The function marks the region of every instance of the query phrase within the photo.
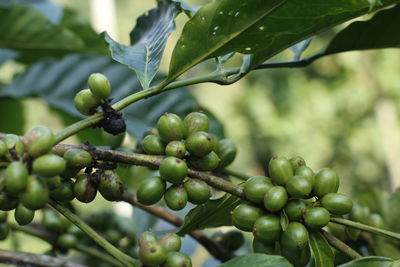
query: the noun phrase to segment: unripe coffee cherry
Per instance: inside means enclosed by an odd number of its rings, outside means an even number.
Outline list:
[[[106,200],[113,201],[117,201],[121,199],[124,190],[123,185],[117,173],[114,172],[110,170],[105,170],[101,175],[100,177],[100,181],[98,187],[98,189],[100,193]]]
[[[353,203],[350,198],[342,194],[336,193],[329,193],[322,197],[321,201],[321,205],[325,208],[331,213],[337,215],[343,215],[348,213],[352,210],[353,204]]]
[[[151,232],[150,232],[146,231],[148,232],[143,232],[140,236],[139,242],[139,246],[144,243],[153,242],[157,242],[157,238],[155,234]]]
[[[8,216],[8,212],[6,211],[0,211],[0,223],[3,223],[7,221]]]
[[[290,221],[295,221],[299,220],[304,216],[302,215],[306,212],[307,208],[306,204],[301,200],[295,199],[291,199],[293,200],[289,200],[285,208],[285,211]]]
[[[167,156],[171,156],[179,158],[183,158],[186,152],[186,148],[184,143],[180,141],[172,141],[168,143],[165,149],[165,153]]]
[[[356,204],[355,204],[352,209],[350,213],[350,219],[354,221],[363,223],[367,224],[369,220],[369,217],[371,212],[368,206],[363,206]]]
[[[246,231],[251,232],[253,229],[255,221],[260,217],[262,213],[260,209],[254,206],[253,206],[246,204],[239,204],[232,212],[232,224],[239,229],[243,231]]]
[[[55,189],[60,185],[62,181],[61,182],[61,177],[59,176],[56,176],[52,177],[47,177],[45,180],[48,186],[48,189],[51,190]]]
[[[218,167],[220,169],[222,169],[231,164],[234,160],[236,156],[237,152],[237,148],[233,141],[230,139],[223,139],[219,140],[216,146],[214,144],[214,148],[216,152],[220,159],[220,163]],[[214,139],[213,137],[213,141],[214,143]]]
[[[142,234],[139,240],[139,256],[141,263],[145,265],[145,266],[154,267],[159,266],[166,261],[167,253],[163,247],[156,242],[156,240],[153,241],[149,240],[148,235],[144,236]]]
[[[63,157],[65,160],[68,168],[77,169],[81,170],[79,169],[85,168],[91,165],[93,160],[93,159],[90,153],[84,150],[80,149],[69,149],[64,153]]]
[[[287,192],[285,188],[281,186],[272,186],[267,192],[264,197],[264,207],[268,210],[272,212],[278,211],[280,210],[286,205],[288,198]]]
[[[104,131],[102,131],[102,138],[103,144],[110,147],[114,149],[117,148],[121,147],[122,144],[125,138],[126,132],[118,133],[120,134],[114,135],[110,134]]]
[[[24,190],[26,186],[28,178],[28,171],[25,165],[21,162],[11,162],[5,171],[5,180],[4,182],[5,188],[7,192],[12,194],[16,194]]]
[[[10,230],[7,224],[0,224],[0,240],[5,240],[7,237],[10,231]]]
[[[5,211],[9,211],[15,209],[19,203],[18,198],[16,198],[6,194],[5,192],[0,192],[0,210]]]
[[[208,118],[204,113],[198,112],[192,112],[187,115],[184,120],[184,123],[186,127],[187,131],[187,136],[199,131],[208,132],[210,126],[210,122]]]
[[[314,186],[315,182],[315,175],[312,169],[306,166],[301,166],[296,169],[295,174],[297,176],[302,176],[308,180],[312,187]]]
[[[50,191],[50,197],[54,199],[61,202],[68,202],[74,199],[75,197],[75,195],[73,191],[73,183],[71,179],[64,179],[66,180],[62,181],[60,185],[56,188]]]
[[[186,191],[182,185],[171,185],[167,190],[164,195],[164,199],[168,207],[173,210],[179,210],[183,209],[186,205],[188,200],[188,196]]]
[[[188,195],[188,199],[191,203],[199,205],[204,203],[208,201],[211,195],[211,192],[209,187],[208,184],[201,180],[197,179],[189,179],[184,183],[184,187]]]
[[[217,168],[220,162],[220,160],[217,154],[213,151],[211,151],[211,152],[204,156],[203,157],[189,156],[188,159],[189,164],[194,168],[201,171],[211,171]]]
[[[377,213],[371,213],[369,217],[369,225],[374,226],[372,227],[380,228],[384,227],[384,221],[381,215]]]
[[[177,252],[180,250],[181,246],[181,239],[177,234],[173,233],[169,234],[166,234],[157,242],[168,252],[176,251]]]
[[[294,156],[289,159],[289,160],[291,164],[293,171],[296,171],[299,167],[304,166],[306,165],[305,161],[302,157],[298,156]]]
[[[77,243],[78,245],[78,240],[75,235],[69,234],[70,233],[65,233],[61,235],[60,235],[57,240],[56,243],[58,247],[64,250],[67,250],[76,247]]]
[[[93,73],[89,76],[88,81],[88,85],[92,94],[97,98],[100,99],[105,99],[109,97],[111,93],[111,86],[109,81],[106,76],[100,73]]]
[[[0,141],[0,158],[4,156],[5,155],[7,151],[7,147],[5,143],[1,140]]]
[[[142,147],[144,151],[148,154],[155,155],[163,155],[165,150],[165,146],[160,137],[156,135],[147,135],[142,141]]]
[[[137,192],[137,197],[139,202],[145,205],[152,205],[160,201],[164,194],[166,190],[166,182],[161,177],[155,176],[154,177],[146,178],[140,185]]]
[[[49,231],[54,232],[62,232],[66,230],[69,226],[69,225],[68,221],[64,220],[64,218],[57,214],[53,211],[48,209],[44,209],[43,211],[42,222],[43,226]]]
[[[20,203],[15,210],[15,211],[14,215],[15,219],[19,225],[25,225],[29,224],[33,220],[35,213],[34,211],[27,208],[21,203]]]
[[[286,189],[290,196],[294,197],[295,198],[303,198],[307,196],[311,193],[312,189],[312,187],[309,181],[305,178],[301,176],[294,176],[290,178],[289,178],[286,183]]]
[[[186,133],[186,128],[182,120],[176,114],[170,113],[166,113],[160,117],[157,123],[157,126],[158,132],[161,138],[165,143],[169,143],[171,141],[178,140],[178,141],[182,139]]]
[[[204,132],[196,132],[187,137],[185,141],[185,145],[187,150],[190,154],[198,157],[202,157],[208,154],[212,151],[213,147],[212,138],[208,133]]]
[[[270,176],[273,182],[278,185],[285,185],[288,179],[289,180],[293,175],[293,169],[291,164],[285,157],[279,156],[273,156],[270,161],[268,168]]]
[[[33,157],[37,157],[46,153],[52,148],[54,141],[54,136],[52,132],[48,127],[42,126],[37,126],[28,131],[24,136],[24,143],[27,151],[29,155]]]
[[[74,99],[74,104],[76,108],[81,114],[86,115],[90,115],[96,112],[96,107],[100,104],[100,100],[94,96],[90,90],[89,89],[85,89],[80,91],[76,94],[76,95]]]
[[[245,182],[244,187],[244,192],[247,199],[255,203],[263,203],[265,194],[269,189],[273,187],[273,185],[270,179],[264,176],[255,176],[250,178]]]
[[[281,255],[287,260],[291,263],[292,263],[294,267],[302,267],[307,266],[310,260],[311,255],[309,246],[305,246],[303,249],[295,250],[286,249],[285,247],[281,246]]]
[[[282,248],[285,249],[289,250],[294,251],[300,250],[306,247],[309,239],[308,232],[304,225],[298,222],[290,222],[288,226],[281,236],[280,241]]]
[[[5,144],[7,148],[7,150],[14,149],[18,155],[22,155],[24,152],[24,144],[20,137],[14,134],[6,134],[2,139],[2,140]]]
[[[282,230],[279,217],[274,215],[265,215],[260,217],[255,221],[253,233],[256,238],[262,241],[267,244],[273,244],[277,241],[279,240],[280,236]]]
[[[330,214],[328,210],[322,207],[315,207],[307,210],[304,215],[304,221],[307,227],[311,229],[318,229],[322,228],[328,224],[330,220]]]
[[[36,210],[41,208],[45,206],[49,200],[49,192],[47,184],[45,180],[41,177],[40,177],[33,175],[29,175],[28,178],[26,188],[24,193],[22,194],[21,199],[22,204],[26,207],[32,210]]]
[[[85,203],[89,203],[95,199],[97,192],[97,187],[91,180],[89,175],[87,174],[82,174],[77,177],[73,187],[73,191],[75,196],[78,201]]]
[[[313,191],[318,198],[322,197],[328,193],[335,193],[338,191],[339,185],[339,178],[336,173],[336,172],[331,169],[327,168],[326,168],[319,170],[315,177],[315,182],[314,186]]]
[[[232,230],[223,234],[222,234],[221,238],[217,242],[229,251],[234,251],[242,247],[245,242],[245,239],[241,231],[236,230]]]
[[[192,263],[190,258],[186,255],[182,253],[178,252],[171,252],[167,254],[166,260],[163,266],[166,267],[192,267]]]
[[[262,241],[255,237],[254,237],[252,245],[254,254],[255,253],[261,253],[269,255],[271,255],[275,253],[275,244],[270,245],[266,244]]]
[[[186,164],[183,160],[173,157],[166,157],[161,163],[159,168],[160,176],[167,181],[176,184],[180,183],[186,178],[188,169]]]
[[[33,173],[34,173],[41,176],[50,177],[60,175],[65,170],[66,166],[66,161],[61,157],[57,155],[53,154],[47,154],[39,157],[34,160],[32,165],[32,169]]]

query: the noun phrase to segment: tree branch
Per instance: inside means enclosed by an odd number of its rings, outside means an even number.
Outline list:
[[[335,248],[348,256],[353,259],[357,259],[363,257],[346,244],[334,236],[330,233],[323,230],[321,230],[321,232],[324,236],[328,242],[330,244]]]

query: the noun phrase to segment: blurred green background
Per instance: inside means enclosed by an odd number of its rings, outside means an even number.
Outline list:
[[[393,49],[376,51],[351,52],[319,59],[309,67],[294,69],[272,69],[255,71],[233,85],[223,86],[212,84],[202,84],[189,87],[199,102],[224,123],[226,136],[235,141],[239,149],[238,155],[231,169],[251,175],[263,175],[269,158],[277,154],[286,156],[301,155],[310,167],[317,170],[323,167],[330,167],[336,170],[341,178],[340,190],[355,199],[372,188],[392,192],[400,185],[400,129],[399,110],[400,100],[400,51]],[[142,1],[120,0],[113,1],[57,0],[56,3],[78,10],[85,19],[89,20],[98,32],[107,30],[114,39],[126,45],[129,41],[129,33],[135,24],[136,18],[151,8],[155,7],[155,1]],[[25,130],[40,124],[48,125],[55,131],[62,129],[65,125],[46,103],[36,98],[22,100]],[[95,202],[88,205],[76,204],[83,215],[105,209],[116,209],[120,215],[130,216],[130,208],[122,204],[112,204],[98,197]],[[166,72],[173,47],[187,18],[182,13],[177,19],[177,28],[168,42],[161,66],[161,70]],[[13,62],[8,62],[0,68],[0,83],[8,83],[15,74],[23,70],[23,66]],[[44,252],[49,246],[32,238],[23,237],[20,243],[20,249],[33,252]],[[329,39],[332,34],[328,32],[314,39],[304,55],[310,55],[319,50]],[[200,266],[209,257],[206,251],[199,247],[194,247],[192,257],[195,266]],[[214,65],[208,62],[184,75],[188,77],[212,71]],[[273,61],[290,61],[294,55],[291,51],[285,51],[273,59]],[[135,142],[134,138],[126,138],[125,146],[133,149]],[[1,104],[2,116],[8,117],[7,108],[9,104]],[[10,248],[12,240],[0,243],[0,248]],[[200,5],[209,1],[188,1],[191,5]],[[232,65],[240,65],[240,57],[233,59]],[[79,142],[75,137],[68,142]],[[171,227],[163,225],[162,228],[171,230]],[[94,12],[101,9],[105,12]]]

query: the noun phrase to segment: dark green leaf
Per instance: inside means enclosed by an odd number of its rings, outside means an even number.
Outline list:
[[[322,234],[316,231],[314,232],[310,232],[309,239],[311,249],[314,256],[315,264],[316,267],[333,267],[334,265],[334,252],[325,238]]]
[[[112,38],[105,33],[105,39],[108,43],[113,58],[117,61],[136,71],[139,80],[144,88],[148,88],[152,80],[156,75],[161,59],[168,37],[175,28],[175,24],[174,19],[179,10],[178,6],[173,3],[167,2],[159,2],[157,8],[151,10],[145,15],[138,18],[136,26],[130,35],[131,37],[131,46],[120,44],[111,39]]]
[[[189,212],[185,217],[184,223],[178,232],[179,235],[184,235],[196,229],[202,229],[212,227],[226,226],[231,225],[231,212],[236,206],[242,202],[242,200],[235,196],[229,194],[225,194],[224,197],[218,198],[220,199],[211,200],[204,204],[196,207]]]
[[[24,114],[24,109],[23,105],[20,100],[16,100],[7,98],[0,98],[0,114],[2,114],[0,117],[0,132],[19,134],[20,135],[24,134],[25,119]]]
[[[395,263],[392,259],[384,257],[374,256],[370,256],[372,257],[366,257],[348,262],[339,266],[340,267],[398,267],[394,265],[399,263]]]
[[[236,257],[233,259],[226,262],[221,265],[218,266],[221,267],[240,267],[247,266],[268,267],[292,267],[293,265],[288,262],[285,258],[281,256],[272,255],[268,255],[256,253],[252,254]]]

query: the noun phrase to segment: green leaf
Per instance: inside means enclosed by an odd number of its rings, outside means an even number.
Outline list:
[[[222,264],[218,266],[221,267],[240,267],[247,266],[268,267],[292,267],[293,265],[288,262],[284,257],[280,256],[272,255],[268,255],[256,253],[253,254],[245,255],[237,257]]]
[[[18,60],[25,62],[36,60],[45,57],[59,57],[65,54],[82,49],[83,45],[83,41],[71,31],[67,29],[56,26],[49,22],[46,17],[39,12],[26,6],[0,7],[0,47],[12,49],[20,53]]]
[[[218,199],[208,201],[204,204],[198,206],[189,211],[189,213],[185,216],[184,223],[178,232],[179,235],[184,235],[194,230],[199,229],[209,228],[211,227],[228,226],[232,224],[231,219],[231,211],[238,205],[243,201],[235,196],[226,193],[224,196]]]
[[[340,267],[397,267],[399,263],[389,258],[376,256],[372,256],[370,257],[366,257],[348,262],[344,264],[337,266]]]
[[[325,238],[322,234],[316,231],[312,231],[314,232],[310,232],[309,238],[310,246],[311,248],[314,256],[315,264],[316,267],[333,267],[334,265],[334,252]]]
[[[131,46],[116,43],[106,32],[104,37],[108,44],[113,58],[117,61],[127,66],[135,71],[143,88],[148,88],[152,80],[156,75],[167,40],[171,32],[175,30],[175,24],[174,19],[179,11],[178,6],[173,3],[165,2],[159,2],[157,8],[151,10],[145,15],[138,18],[136,26],[131,33]]]

